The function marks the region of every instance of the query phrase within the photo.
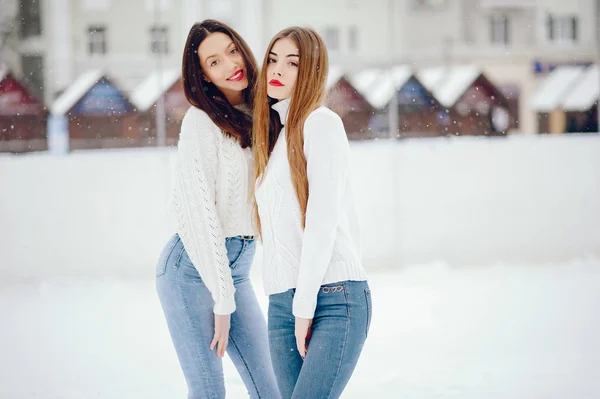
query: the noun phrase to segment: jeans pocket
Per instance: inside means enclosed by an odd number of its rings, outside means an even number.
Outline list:
[[[370,288],[366,288],[364,291],[365,293],[366,303],[367,315],[367,319],[365,333],[367,337],[369,332],[371,321],[372,312],[372,308],[371,293]]]
[[[244,240],[236,238],[227,239],[226,245],[227,247],[227,253],[229,264],[231,269],[235,269],[238,264],[243,257],[249,244]]]
[[[169,241],[162,251],[156,266],[156,272],[155,274],[157,278],[165,274],[167,269],[167,265],[170,257],[175,247],[180,239],[178,235],[174,235]]]

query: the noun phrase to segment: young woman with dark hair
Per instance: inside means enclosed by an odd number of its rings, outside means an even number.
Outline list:
[[[254,183],[251,143],[253,89],[257,73],[256,62],[248,46],[238,33],[220,21],[207,20],[192,26],[184,50],[182,72],[185,94],[191,106],[183,119],[178,147],[171,199],[176,231],[161,254],[156,270],[156,286],[173,343],[188,386],[188,399],[225,398],[222,358],[227,351],[242,378],[251,398],[280,398],[269,355],[266,324],[249,278],[249,272],[255,249],[251,193]]]

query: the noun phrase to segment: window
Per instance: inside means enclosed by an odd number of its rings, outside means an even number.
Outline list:
[[[86,11],[102,11],[109,10],[111,5],[109,0],[82,0],[81,3],[81,8]]]
[[[578,39],[579,22],[577,16],[557,16],[549,15],[547,19],[547,37],[550,42],[563,43],[575,43]]]
[[[89,53],[90,55],[99,54],[106,54],[107,50],[106,37],[106,26],[93,26],[88,28],[88,35]]]
[[[166,11],[170,9],[172,1],[170,0],[145,0],[147,12],[148,11]]]
[[[150,29],[151,43],[151,52],[157,54],[166,54],[169,52],[168,43],[168,28],[163,26],[155,26]]]
[[[510,39],[509,36],[509,18],[505,15],[492,15],[490,18],[490,40],[492,44],[498,44],[505,45],[509,44]]]
[[[349,26],[348,36],[349,50],[355,52],[357,51],[359,46],[358,40],[358,28],[355,26],[351,26],[350,28]]]
[[[413,8],[418,9],[436,8],[439,7],[444,6],[446,2],[446,0],[412,0],[412,4]]]
[[[340,46],[339,39],[339,29],[335,27],[329,27],[325,29],[325,42],[328,48],[328,50],[333,51],[338,50]]]
[[[37,95],[39,99],[42,99],[44,94],[44,80],[43,57],[39,55],[21,55],[21,62],[23,74],[23,78],[29,88]]]
[[[40,0],[21,0],[20,3],[19,13],[20,25],[20,33],[22,38],[28,38],[34,36],[40,36],[42,32],[40,13]]]

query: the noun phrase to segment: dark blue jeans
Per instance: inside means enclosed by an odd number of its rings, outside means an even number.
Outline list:
[[[345,281],[322,286],[319,291],[312,327],[312,335],[308,344],[306,359],[302,359],[297,349],[295,334],[295,319],[292,313],[292,305],[295,289],[269,296],[268,323],[270,351],[279,389],[283,399],[331,399],[340,397],[356,366],[369,330],[371,317],[371,293],[367,281]]]

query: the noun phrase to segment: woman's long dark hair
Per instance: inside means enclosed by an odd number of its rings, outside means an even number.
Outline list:
[[[184,49],[182,65],[182,74],[185,96],[190,104],[206,112],[215,124],[224,132],[236,138],[243,148],[251,146],[252,140],[251,132],[252,128],[252,120],[248,115],[232,106],[222,92],[212,83],[205,80],[198,53],[198,48],[201,42],[211,33],[220,32],[229,36],[242,56],[244,60],[248,82],[248,87],[242,93],[245,102],[251,109],[253,105],[253,94],[257,76],[257,65],[254,57],[246,42],[237,32],[225,24],[215,20],[208,19],[198,23],[194,24],[190,30]]]

